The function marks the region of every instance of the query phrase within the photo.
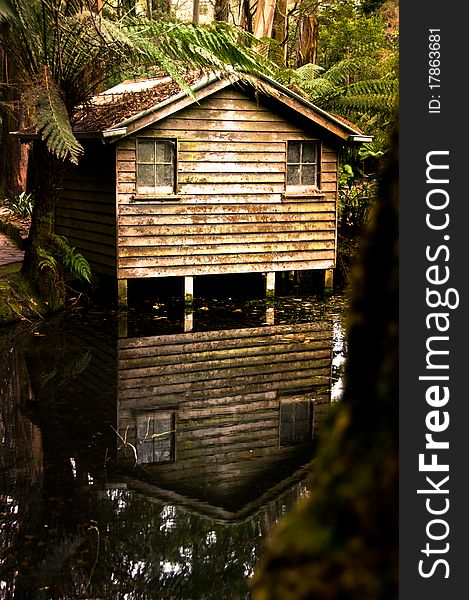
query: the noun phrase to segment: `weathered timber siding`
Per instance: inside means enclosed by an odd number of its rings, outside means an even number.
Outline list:
[[[123,436],[139,450],[136,427],[138,415],[169,411],[175,411],[175,463],[145,466],[158,476],[160,483],[170,484],[180,493],[189,494],[192,487],[204,484],[228,501],[236,487],[250,486],[255,479],[273,468],[281,470],[281,463],[287,469],[288,461],[298,456],[298,448],[305,443],[280,446],[280,426],[281,412],[288,403],[307,402],[314,410],[314,423],[310,441],[323,418],[330,401],[330,384],[332,349],[332,327],[330,322],[209,332],[191,333],[134,339],[121,339],[118,343],[118,427]]]
[[[321,141],[320,194],[310,197],[285,197],[286,141],[298,139],[320,139],[321,129],[296,123],[293,118],[282,116],[231,87],[215,94],[195,105],[142,130],[138,135],[178,139],[177,200],[142,199],[136,196],[136,170],[135,137],[121,142],[117,146],[118,248],[118,278],[195,275],[328,268],[335,266],[336,237],[337,152],[330,142]]]
[[[98,273],[112,275],[116,275],[116,234],[115,151],[113,146],[105,146],[99,142],[87,142],[85,146],[85,153],[79,164],[70,168],[67,173],[56,210],[56,229],[59,234],[66,236],[72,246],[82,253],[89,262],[92,270]]]

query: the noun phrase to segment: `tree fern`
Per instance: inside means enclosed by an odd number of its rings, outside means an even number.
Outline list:
[[[83,153],[83,148],[74,135],[68,114],[64,103],[58,90],[51,77],[47,67],[44,67],[38,78],[34,81],[27,94],[30,105],[35,106],[36,122],[42,138],[46,143],[48,149],[59,158],[64,160],[68,159],[74,163],[78,163],[79,158]]]
[[[91,279],[91,270],[89,264],[82,254],[69,244],[68,240],[63,236],[53,234],[51,237],[52,244],[58,257],[65,268],[71,276],[85,282],[90,283]]]
[[[40,270],[46,270],[50,272],[54,278],[59,278],[61,269],[75,279],[90,283],[91,279],[91,272],[90,265],[81,253],[71,246],[66,238],[52,233],[46,248],[41,247],[37,251],[39,258],[39,266]]]

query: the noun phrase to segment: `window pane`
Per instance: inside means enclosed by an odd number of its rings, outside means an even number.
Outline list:
[[[152,165],[138,165],[138,172],[137,179],[139,187],[154,187],[155,183],[154,175],[155,177],[154,169],[156,168]]]
[[[311,165],[302,165],[302,179],[301,183],[304,185],[316,185],[316,169],[315,165],[309,164]]]
[[[138,163],[148,163],[153,164],[155,159],[154,154],[154,142],[151,140],[147,141],[138,141]]]
[[[300,161],[300,146],[301,142],[288,142],[287,145],[287,163],[299,163]]]
[[[155,170],[156,168],[156,187],[172,187],[173,183],[173,167],[170,165],[166,165],[162,164],[160,165],[156,165]]]
[[[303,151],[302,162],[305,163],[316,163],[316,151],[317,147],[315,142],[313,143],[309,142],[305,142],[303,146]]]
[[[137,416],[137,428],[138,464],[148,464],[160,462],[164,462],[172,460],[174,451],[174,414],[171,412],[163,412]]]
[[[169,142],[164,142],[164,162],[167,163],[171,164],[173,163],[174,151],[174,147],[173,143]]]
[[[300,166],[298,165],[287,165],[287,184],[290,185],[299,185],[300,183]]]
[[[280,420],[280,445],[293,445],[307,442],[312,439],[312,430],[311,426],[312,420],[310,401],[305,401],[285,402],[281,401]]]

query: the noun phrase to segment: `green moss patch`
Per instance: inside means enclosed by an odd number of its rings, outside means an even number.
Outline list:
[[[36,291],[28,279],[23,276],[20,272],[15,272],[15,265],[8,265],[5,267],[0,268],[0,325],[11,323],[16,321],[25,320],[34,321],[40,319],[48,310],[47,304],[39,298]]]

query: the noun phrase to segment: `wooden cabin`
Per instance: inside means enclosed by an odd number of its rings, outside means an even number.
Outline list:
[[[333,329],[330,321],[312,323],[189,333],[138,338],[121,338],[118,342],[118,384],[117,423],[120,436],[118,460],[132,468],[121,479],[129,488],[156,498],[170,500],[216,518],[230,520],[243,518],[305,476],[307,466],[314,454],[314,442],[330,404]]]
[[[290,90],[267,78],[222,77],[190,78],[191,95],[168,78],[127,81],[97,96],[76,115],[75,133],[85,147],[85,153],[79,164],[69,169],[57,208],[56,219],[57,232],[65,236],[88,259],[94,272],[117,278],[120,302],[126,305],[128,281],[137,278],[184,277],[186,299],[193,295],[193,276],[250,273],[264,273],[269,294],[275,291],[275,272],[322,269],[328,281],[336,264],[338,151],[345,143],[358,143],[372,140],[352,125],[321,110]]]

